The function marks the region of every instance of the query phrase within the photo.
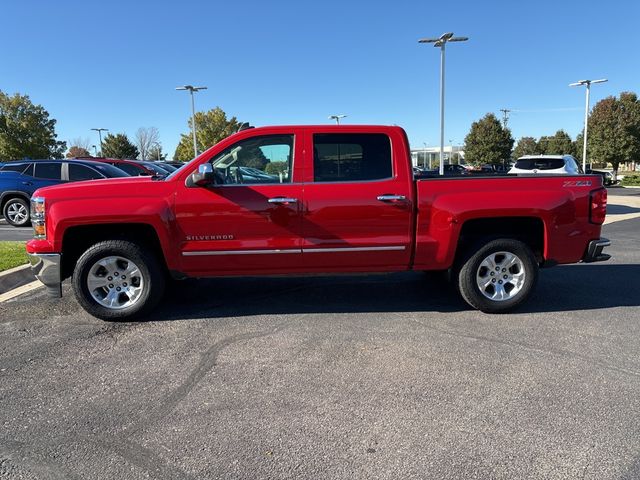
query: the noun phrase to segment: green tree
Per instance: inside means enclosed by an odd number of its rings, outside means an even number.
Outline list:
[[[0,91],[0,160],[7,160],[25,158],[61,158],[66,150],[66,143],[56,140],[55,126],[56,120],[50,119],[47,111],[40,105],[34,105],[28,96],[17,94],[10,96]]]
[[[512,157],[516,159],[526,155],[535,155],[540,153],[538,143],[535,138],[531,137],[523,137],[519,139],[517,144],[513,151]]]
[[[565,131],[561,129],[556,132],[553,136],[546,137],[542,137],[540,143],[539,147],[544,149],[539,153],[550,155],[562,155],[566,154],[571,155],[575,155],[575,145],[571,138]]]
[[[149,160],[166,160],[167,154],[162,151],[162,147],[160,142],[156,142],[150,146],[148,151],[147,156]]]
[[[511,153],[514,141],[512,137],[509,129],[503,127],[501,123],[493,113],[488,113],[480,120],[472,124],[469,134],[465,138],[465,161],[473,165],[490,164],[501,164],[510,158]]]
[[[109,134],[104,138],[102,146],[102,154],[104,157],[121,159],[136,159],[139,154],[139,150],[129,139],[126,134],[122,133],[116,134]]]
[[[197,147],[199,152],[203,151],[237,131],[241,123],[234,117],[227,119],[226,114],[219,106],[206,112],[196,112],[195,117],[197,128],[196,132],[197,136]],[[181,134],[181,138],[174,155],[174,160],[183,161],[187,161],[193,159],[193,143],[191,131],[186,134]],[[191,130],[191,121],[188,121],[189,127]]]
[[[66,159],[67,158],[88,157],[91,156],[90,152],[84,148],[76,145],[70,147],[66,155]]]
[[[611,163],[616,175],[620,163],[640,160],[640,102],[636,94],[631,92],[622,92],[618,98],[612,96],[599,101],[592,110],[589,116],[587,148],[587,160],[604,163]]]

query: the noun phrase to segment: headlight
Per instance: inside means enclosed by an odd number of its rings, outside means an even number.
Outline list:
[[[30,215],[32,224],[34,231],[34,238],[39,239],[46,239],[45,205],[45,199],[42,197],[31,197]]]

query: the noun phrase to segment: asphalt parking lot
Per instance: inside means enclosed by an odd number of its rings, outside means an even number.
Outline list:
[[[40,289],[0,305],[0,477],[12,479],[228,478],[232,479],[287,478],[350,479],[537,478],[640,479],[640,255],[638,240],[640,207],[618,206],[619,221],[605,225],[603,235],[613,240],[611,262],[564,266],[542,271],[539,285],[529,304],[514,314],[488,315],[469,310],[439,278],[417,273],[298,278],[239,278],[192,281],[175,285],[157,313],[148,322],[113,324],[94,319],[79,308],[67,284],[63,300],[49,300]]]
[[[8,224],[4,218],[0,218],[0,241],[24,241],[28,240],[33,237],[33,230],[30,226],[28,227],[15,227]]]

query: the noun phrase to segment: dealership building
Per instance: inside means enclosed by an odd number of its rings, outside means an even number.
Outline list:
[[[437,168],[439,166],[440,148],[439,146],[437,147],[428,147],[416,149],[411,149],[411,157],[413,166],[429,169]],[[460,145],[444,145],[444,164],[464,164],[464,147]]]

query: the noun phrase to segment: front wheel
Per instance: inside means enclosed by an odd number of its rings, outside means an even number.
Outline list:
[[[156,257],[134,242],[119,240],[107,240],[93,245],[81,255],[74,270],[72,281],[76,298],[82,307],[93,316],[106,320],[118,321],[137,317],[149,312],[161,299],[165,288],[165,275]]]
[[[3,209],[3,215],[7,222],[13,226],[20,227],[28,226],[30,222],[30,217],[29,206],[26,200],[19,198],[13,198],[7,201]]]
[[[463,298],[470,306],[487,313],[502,313],[513,309],[525,301],[531,293],[537,281],[538,273],[538,264],[534,255],[529,246],[519,241],[511,239],[498,239],[485,244],[466,257],[458,271],[458,287]]]

